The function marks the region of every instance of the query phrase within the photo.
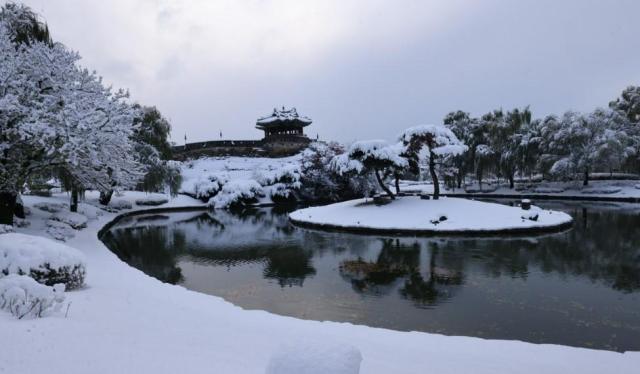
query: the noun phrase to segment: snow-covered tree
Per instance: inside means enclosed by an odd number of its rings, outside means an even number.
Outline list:
[[[607,110],[599,109],[588,115],[584,115],[574,112],[568,112],[563,115],[560,128],[553,136],[553,141],[560,157],[553,165],[550,170],[552,174],[558,175],[570,178],[577,174],[583,174],[583,184],[588,185],[590,172],[605,162],[613,162],[615,157],[620,157],[620,161],[615,164],[620,165],[624,156],[627,140],[626,134],[622,128],[624,121],[618,112]]]
[[[368,140],[353,143],[345,154],[337,156],[333,162],[334,169],[341,174],[348,173],[366,174],[371,173],[376,179],[380,187],[391,199],[395,199],[394,195],[386,184],[385,179],[390,176],[397,175],[401,170],[405,170],[408,166],[407,159],[401,156],[402,148],[396,144],[388,145],[384,140]]]
[[[301,182],[302,186],[299,192],[303,200],[308,201],[319,201],[330,202],[354,198],[360,196],[361,178],[354,178],[348,173],[341,173],[336,171],[335,166],[332,162],[336,156],[344,154],[345,150],[343,146],[334,142],[327,143],[319,142],[313,142],[302,152],[301,163],[301,171],[302,175]]]
[[[629,86],[623,90],[620,97],[609,103],[609,107],[613,110],[623,113],[631,123],[640,123],[640,86]]]
[[[12,211],[20,188],[30,174],[52,165],[52,157],[60,144],[59,139],[61,134],[58,117],[60,102],[57,94],[66,83],[65,79],[71,72],[78,57],[60,45],[52,45],[36,41],[30,43],[15,44],[12,39],[13,34],[7,23],[0,16],[0,223],[12,223]]]
[[[403,153],[411,161],[409,163],[418,164],[422,150],[426,151],[429,165],[429,170],[434,186],[434,199],[439,199],[439,183],[436,171],[436,162],[438,158],[448,155],[457,155],[461,154],[467,150],[467,146],[462,143],[450,129],[442,125],[420,125],[406,130],[400,135],[399,139],[402,143],[404,147]]]
[[[92,188],[103,190],[115,179],[124,188],[136,182],[140,171],[130,140],[134,109],[126,102],[127,94],[122,91],[113,92],[104,86],[96,74],[78,66],[79,55],[65,48],[62,44],[31,38],[26,42],[16,41],[15,23],[9,21],[4,8],[0,20],[0,223],[11,223],[17,196],[28,177],[36,173],[57,170],[64,174],[72,184],[73,190]]]

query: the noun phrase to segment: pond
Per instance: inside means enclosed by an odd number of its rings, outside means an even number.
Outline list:
[[[124,218],[102,235],[103,242],[122,260],[159,280],[223,298],[243,308],[267,310],[274,313],[306,319],[338,321],[392,329],[567,345],[620,351],[640,349],[640,207],[633,204],[540,202],[540,207],[564,211],[575,217],[574,227],[566,232],[529,237],[441,238],[394,237],[326,232],[296,228],[289,223],[286,208],[262,208],[239,213],[201,211],[146,214]]]

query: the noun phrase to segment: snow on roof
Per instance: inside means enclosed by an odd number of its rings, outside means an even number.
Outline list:
[[[295,123],[301,124],[302,126],[306,126],[312,123],[311,119],[305,116],[300,116],[297,112],[296,108],[292,108],[288,110],[283,107],[280,109],[274,108],[273,113],[269,116],[260,118],[257,120],[256,127],[261,128],[267,127],[279,124],[288,123],[292,124]]]

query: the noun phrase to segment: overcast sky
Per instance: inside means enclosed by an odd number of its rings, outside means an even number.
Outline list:
[[[80,52],[83,64],[117,87],[128,88],[136,101],[158,107],[173,124],[173,140],[181,144],[186,133],[189,141],[217,139],[221,130],[225,139],[259,139],[262,134],[254,128],[256,117],[270,114],[274,106],[292,106],[315,121],[306,131],[310,136],[347,142],[357,139],[381,138],[391,140],[405,127],[426,123],[440,123],[447,112],[460,109],[479,115],[494,109],[530,105],[535,117],[571,109],[585,111],[608,104],[627,85],[640,83],[640,1],[541,0],[393,1],[362,0],[282,1],[254,0],[26,0],[47,21],[55,39]]]

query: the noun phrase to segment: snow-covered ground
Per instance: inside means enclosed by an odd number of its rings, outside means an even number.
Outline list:
[[[508,185],[502,184],[498,185],[487,183],[483,184],[482,191],[477,184],[458,189],[447,189],[441,185],[441,194],[480,194],[489,196],[494,195],[510,195],[517,196],[521,195],[534,196],[539,195],[578,198],[591,198],[595,197],[614,198],[636,198],[640,199],[640,182],[636,180],[599,180],[597,181],[590,181],[588,186],[582,186],[582,182],[551,182],[529,183],[517,183],[514,189],[510,189]],[[429,182],[405,181],[401,181],[400,188],[402,192],[415,193],[425,192],[429,193],[433,193],[433,184]]]
[[[38,319],[18,320],[9,313],[0,311],[0,373],[182,373],[264,373],[277,365],[284,366],[282,352],[291,352],[291,342],[302,341],[309,347],[321,347],[309,351],[304,359],[306,363],[330,360],[334,357],[325,353],[347,352],[357,358],[356,348],[362,355],[361,373],[492,373],[612,373],[627,374],[636,373],[640,363],[640,352],[617,353],[550,345],[538,345],[514,341],[502,341],[411,332],[400,332],[341,323],[308,321],[274,315],[263,311],[246,311],[218,298],[162,283],[127,265],[110,252],[97,238],[97,231],[115,217],[117,213],[92,211],[94,215],[88,219],[87,228],[79,230],[65,243],[84,253],[87,267],[86,287],[66,293],[66,301],[71,302],[67,317],[56,315]],[[59,195],[50,198],[25,196],[24,200],[31,211],[29,227],[17,228],[18,232],[45,235],[46,222],[50,214],[34,207],[37,202],[66,203],[69,196]],[[181,196],[162,206],[201,205],[199,201]],[[135,209],[147,209],[135,206],[135,200],[145,195],[137,193],[129,193],[117,198],[130,202]],[[344,349],[323,347],[347,347],[354,348]]]
[[[301,209],[291,213],[290,218],[295,222],[353,229],[367,229],[446,233],[454,232],[477,233],[513,230],[540,229],[568,225],[572,220],[571,216],[563,212],[543,210],[533,206],[529,210],[493,203],[489,203],[459,198],[442,197],[438,200],[423,200],[416,196],[399,197],[387,205],[374,205],[371,199],[358,199],[324,206]]]

